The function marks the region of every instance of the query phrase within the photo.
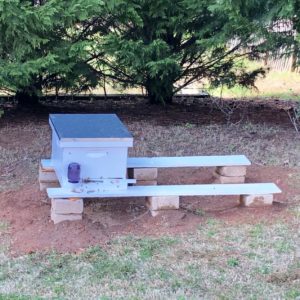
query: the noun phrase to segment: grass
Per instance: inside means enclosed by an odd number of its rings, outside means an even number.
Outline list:
[[[196,93],[200,90],[206,91],[211,95],[216,97],[231,98],[274,98],[284,100],[300,100],[300,74],[296,72],[280,71],[272,70],[267,72],[265,78],[258,78],[255,83],[256,88],[246,88],[239,86],[235,86],[232,88],[210,88],[206,83],[200,82],[194,83],[185,88],[182,92],[183,94]],[[136,94],[140,94],[142,93],[141,89],[129,89],[124,91],[115,89],[109,86],[108,87],[108,93],[115,94],[123,93]],[[245,60],[244,63],[249,71],[263,66],[261,64]],[[96,94],[103,94],[103,89],[99,88],[92,92]]]
[[[235,86],[231,88],[224,87],[220,88],[210,88],[206,81],[193,83],[182,90],[182,94],[196,94],[200,91],[206,91],[211,95],[216,97],[231,98],[272,98],[284,100],[293,100],[300,101],[300,74],[296,72],[280,71],[272,70],[267,72],[265,78],[258,78],[255,83],[255,88],[246,88],[239,86]],[[142,88],[134,88],[124,89],[106,85],[107,94],[143,94]],[[243,60],[242,65],[246,66],[248,70],[253,70],[257,68],[265,67],[261,64],[253,61]],[[92,94],[99,95],[104,95],[104,90],[100,87],[92,90]],[[0,118],[3,113],[0,109]]]
[[[296,299],[300,294],[300,263],[294,254],[296,248],[300,246],[299,226],[300,214],[299,197],[290,200],[294,205],[289,208],[292,216],[287,223],[279,219],[269,224],[257,219],[255,224],[242,223],[235,225],[207,217],[207,221],[189,234],[160,238],[149,238],[134,236],[127,236],[113,240],[105,248],[97,247],[90,248],[79,254],[35,253],[18,257],[10,257],[8,252],[10,243],[9,235],[10,225],[0,220],[0,299],[179,299]],[[295,167],[299,166],[300,156],[299,136],[289,128],[261,123],[256,124],[246,120],[237,124],[205,124],[200,126],[193,123],[158,125],[154,122],[134,119],[127,121],[128,128],[134,134],[135,148],[130,150],[130,155],[138,156],[214,154],[246,154],[253,163],[268,165]],[[29,120],[0,128],[1,140],[8,136],[6,143],[2,143],[0,149],[0,164],[1,170],[0,191],[8,191],[29,182],[36,182],[37,167],[41,157],[48,157],[50,153],[50,131],[47,122],[37,123]],[[288,180],[289,185],[296,188],[299,184],[300,177],[296,174],[292,173]],[[202,217],[206,213],[199,209],[194,213]]]
[[[128,125],[129,129],[135,135],[135,148],[130,150],[130,154],[134,156],[150,156],[171,155],[169,156],[195,155],[199,154],[204,155],[245,154],[253,163],[266,165],[289,166],[298,166],[300,159],[300,144],[296,133],[291,130],[265,124],[256,124],[249,122],[228,125],[218,124],[212,124],[198,126],[189,124],[187,125],[154,126],[145,122],[136,122]],[[291,138],[293,134],[295,138]]]
[[[247,121],[236,124],[208,124],[200,125],[189,123],[162,126],[151,122],[141,120],[128,122],[127,126],[134,136],[135,143],[134,148],[130,149],[130,156],[159,156],[204,155],[245,154],[254,163],[262,165],[287,166],[294,167],[300,165],[300,146],[298,134],[293,129],[262,123],[257,124]],[[36,176],[40,157],[50,157],[50,130],[47,122],[38,124],[33,121],[28,121],[22,124],[0,127],[0,137],[9,136],[6,143],[0,144],[0,166],[2,171],[0,175],[0,192],[14,189],[27,182],[36,182]]]
[[[142,238],[131,236],[116,239],[105,248],[93,247],[80,254],[37,253],[16,258],[10,258],[3,252],[0,259],[0,299],[40,299],[39,297],[50,299],[195,299],[201,298],[210,299],[272,299],[294,299],[300,294],[300,262],[294,259],[294,249],[299,241],[299,224],[296,219],[288,225],[280,222],[272,224],[259,223],[255,225],[244,224],[237,226],[210,219],[195,232],[176,237],[154,238]]]
[[[267,73],[265,78],[258,79],[255,84],[258,89],[251,89],[238,86],[231,88],[222,88],[210,89],[208,90],[210,94],[217,97],[230,98],[275,98],[283,100],[300,100],[300,73],[285,72],[271,71]]]

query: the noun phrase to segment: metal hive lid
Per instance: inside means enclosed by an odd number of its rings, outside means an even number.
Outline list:
[[[117,116],[116,114],[50,114],[49,119],[50,123],[57,134],[60,140],[66,140],[73,139],[85,141],[86,140],[118,139],[126,139],[124,140],[132,139],[132,135],[130,133],[124,125]]]

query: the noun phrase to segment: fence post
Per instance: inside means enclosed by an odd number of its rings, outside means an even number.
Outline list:
[[[292,59],[291,68],[291,72],[295,72],[295,71],[297,67],[297,55],[298,47],[294,44],[292,48],[293,49],[292,52]]]

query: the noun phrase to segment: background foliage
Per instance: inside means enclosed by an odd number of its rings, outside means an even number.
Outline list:
[[[41,1],[31,0],[0,0],[0,90],[14,93],[21,104],[36,104],[39,95],[46,89],[85,90],[100,85],[105,81],[125,87],[144,87],[152,103],[171,103],[173,94],[191,83],[204,79],[210,82],[212,86],[226,85],[231,87],[237,84],[243,86],[253,86],[256,78],[265,72],[261,68],[249,70],[241,62],[243,58],[254,59],[265,52],[285,45],[293,46],[293,51],[298,51],[298,36],[291,38],[291,34],[274,34],[270,28],[276,20],[292,19],[296,31],[299,26],[298,12],[300,4],[295,0],[282,1],[232,0],[139,0],[112,0],[108,1],[96,0],[72,0],[68,1],[48,0]]]

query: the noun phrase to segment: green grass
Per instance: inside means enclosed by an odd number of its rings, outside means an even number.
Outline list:
[[[9,229],[9,226],[8,222],[5,221],[1,221],[0,219],[0,233],[4,233],[5,232]]]
[[[239,86],[235,86],[232,88],[223,87],[217,88],[208,88],[208,92],[212,95],[217,97],[230,98],[274,98],[284,100],[300,100],[300,89],[299,85],[300,81],[300,74],[298,73],[286,72],[270,71],[265,78],[257,80],[255,84],[258,89],[252,88],[247,88]]]
[[[279,222],[272,224],[259,223],[255,225],[244,224],[237,226],[211,219],[192,233],[174,237],[154,238],[146,238],[131,236],[116,239],[104,248],[93,247],[80,254],[38,253],[10,259],[4,252],[0,256],[0,299],[40,299],[39,297],[50,299],[223,299],[295,299],[299,296],[300,276],[296,273],[300,265],[293,257],[295,247],[299,240],[297,218],[289,225]]]
[[[8,222],[0,220],[0,256],[2,252],[3,253],[4,253],[8,251],[10,244],[9,233],[9,229],[10,227]],[[0,282],[1,280],[1,274],[0,276]],[[0,299],[1,300],[1,297]]]
[[[216,97],[227,98],[272,98],[284,100],[289,100],[300,101],[300,94],[296,93],[291,88],[284,92],[274,91],[276,92],[268,91],[264,91],[253,89],[243,87],[239,86],[236,86],[232,88],[225,88],[227,87],[222,88],[210,89],[208,90],[209,94]]]
[[[36,253],[15,258],[8,256],[10,224],[0,220],[0,299],[158,299],[295,299],[299,296],[300,276],[297,275],[300,267],[300,262],[294,259],[294,251],[300,245],[299,226],[300,215],[299,194],[289,201],[294,204],[287,209],[292,214],[287,224],[280,220],[274,220],[274,224],[268,224],[258,219],[256,224],[251,225],[244,223],[233,225],[212,218],[189,234],[184,234],[173,237],[156,238],[129,236],[113,240],[103,248],[99,247],[90,248],[80,254]],[[153,123],[141,120],[127,123],[135,138],[136,144],[130,154],[135,156],[176,155],[246,154],[253,163],[264,165],[289,166],[299,166],[300,157],[299,138],[291,130],[263,123],[255,124],[247,121],[236,124],[205,124],[200,127],[196,124],[170,125],[161,126]],[[0,167],[10,175],[19,169],[11,169],[21,162],[23,167],[21,176],[1,178],[0,189],[7,191],[28,182],[35,182],[39,158],[48,156],[50,150],[49,129],[47,124],[37,124],[28,121],[28,123],[1,127],[0,132],[4,138],[10,132],[10,140],[5,147],[0,147]],[[286,179],[291,188],[297,188],[300,183],[300,177],[294,172]],[[206,213],[199,208],[194,214],[202,216]]]

